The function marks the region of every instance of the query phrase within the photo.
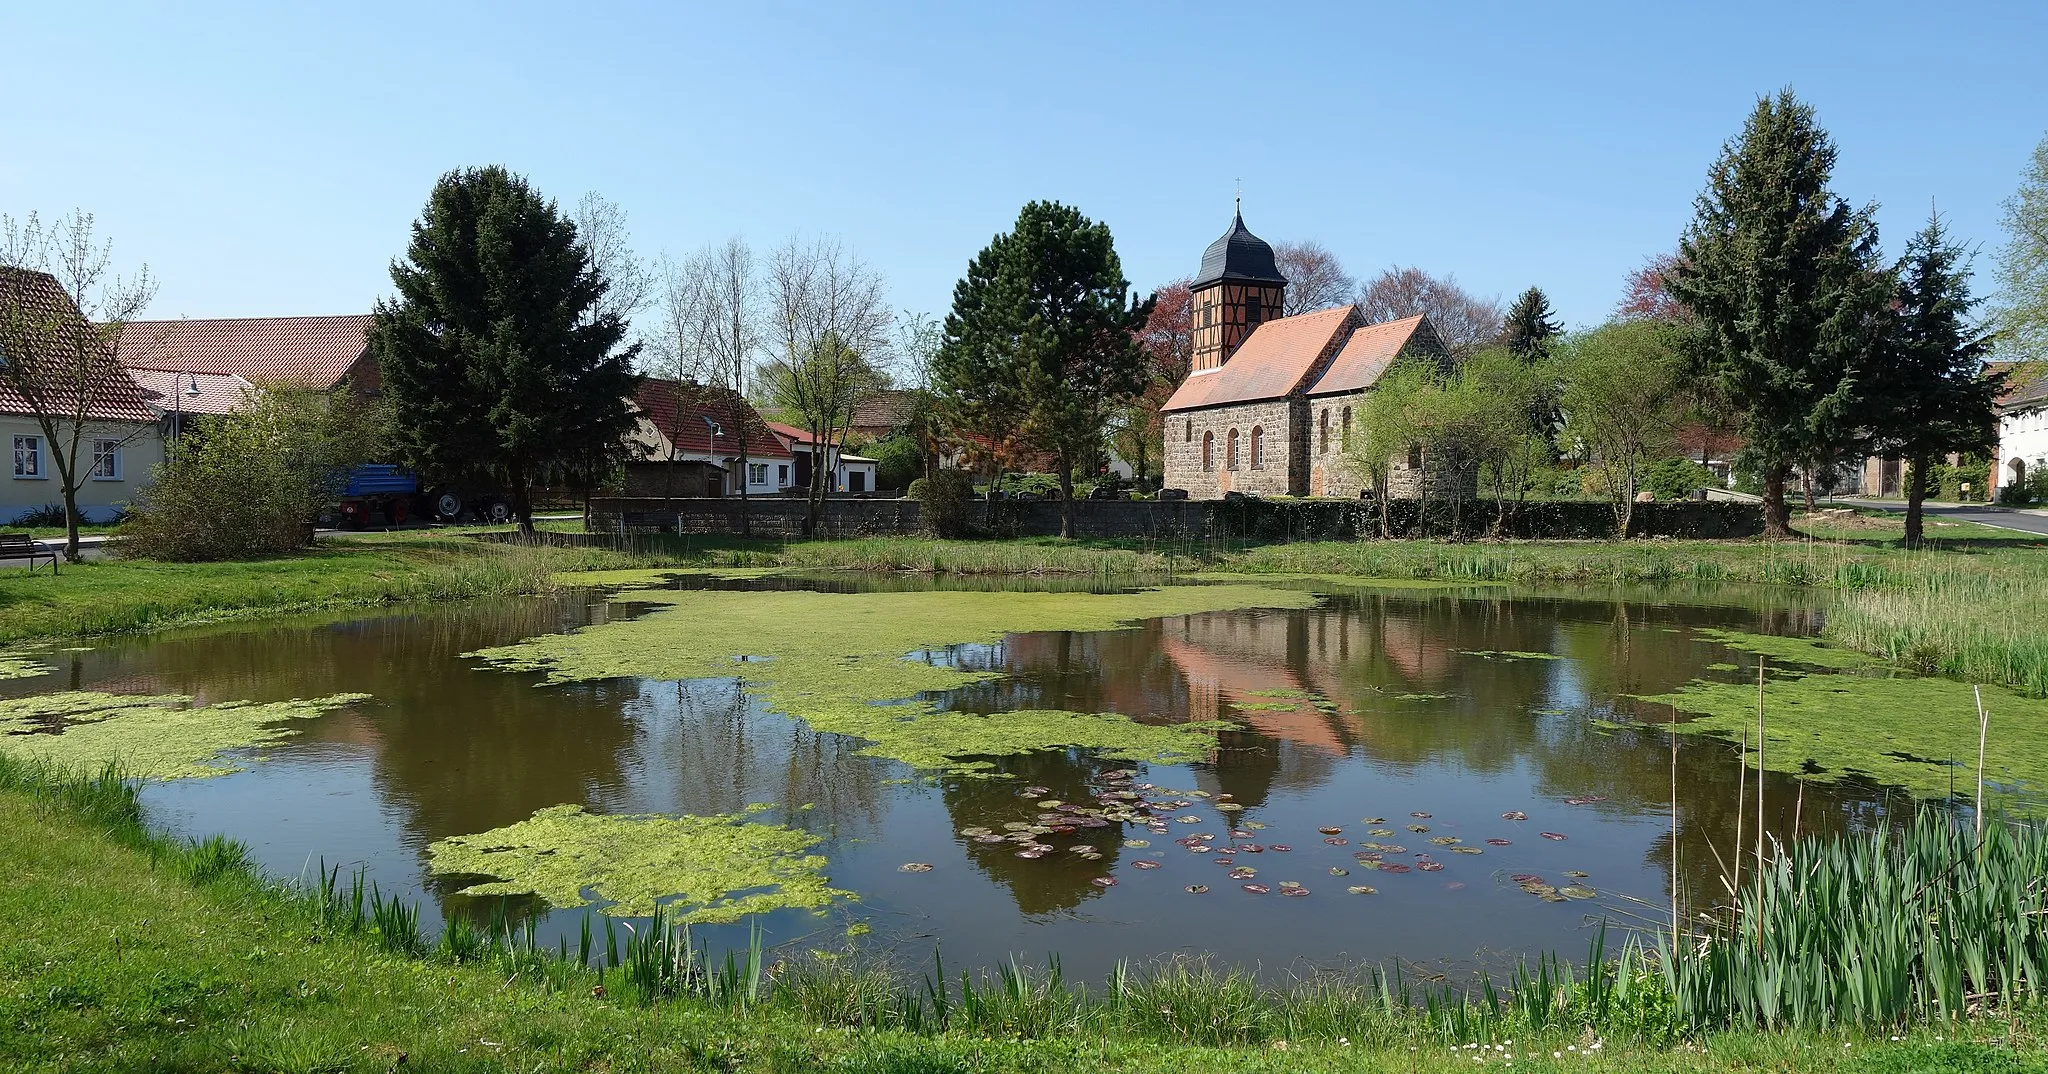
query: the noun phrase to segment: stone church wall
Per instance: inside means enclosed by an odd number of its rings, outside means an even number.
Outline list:
[[[1166,487],[1186,489],[1192,499],[1218,499],[1232,491],[1262,495],[1288,495],[1288,464],[1293,436],[1292,401],[1280,399],[1170,413],[1166,433],[1164,468]],[[1263,429],[1263,466],[1252,468],[1250,440],[1253,428]],[[1234,428],[1240,436],[1236,468],[1229,467],[1228,434]],[[1202,468],[1204,434],[1214,435],[1211,470]]]

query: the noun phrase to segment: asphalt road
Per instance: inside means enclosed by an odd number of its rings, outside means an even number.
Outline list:
[[[2033,534],[2048,535],[2048,515],[1979,505],[1948,506],[1925,505],[1922,509],[1927,516],[1975,523]],[[1830,502],[1903,514],[1904,506],[1896,501],[1878,501],[1839,497]]]

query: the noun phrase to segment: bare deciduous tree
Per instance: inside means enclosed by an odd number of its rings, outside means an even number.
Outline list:
[[[118,355],[123,330],[153,299],[156,284],[145,266],[128,279],[111,275],[111,243],[94,241],[92,215],[77,211],[49,226],[33,213],[24,221],[0,216],[0,394],[9,395],[32,416],[40,430],[59,481],[66,518],[66,558],[77,560],[79,547],[78,489],[93,476],[92,438],[129,439],[155,430],[138,388],[123,368]]]
[[[756,430],[747,418],[746,389],[764,340],[765,301],[753,252],[739,237],[703,249],[681,263],[663,262],[660,331],[655,350],[664,376],[674,381],[680,405],[695,399],[730,400],[737,419],[729,432],[738,462],[742,533],[750,533],[749,495],[751,456]],[[672,446],[681,429],[666,431]]]
[[[1379,274],[1364,287],[1357,300],[1361,314],[1369,324],[1425,314],[1452,357],[1459,360],[1499,338],[1503,323],[1503,311],[1497,299],[1478,299],[1458,286],[1454,276],[1435,277],[1417,268],[1395,266]]]
[[[1298,242],[1281,242],[1274,245],[1275,260],[1287,284],[1283,314],[1290,316],[1339,306],[1351,302],[1357,287],[1356,281],[1344,271],[1335,254],[1313,240]]]
[[[604,298],[590,309],[588,316],[594,320],[611,313],[628,324],[654,301],[656,286],[655,274],[631,249],[626,210],[594,191],[584,194],[575,207],[571,220],[594,268],[609,283]]]
[[[878,273],[844,249],[836,239],[824,238],[807,242],[793,237],[770,258],[766,284],[771,357],[766,370],[775,401],[800,421],[811,441],[812,459],[805,533],[816,533],[826,494],[835,487],[838,448],[857,404],[883,380],[874,359],[885,351],[891,314],[883,299],[883,283]]]

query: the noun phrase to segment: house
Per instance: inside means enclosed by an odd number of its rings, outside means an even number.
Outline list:
[[[168,417],[170,435],[177,436],[188,417],[232,413],[256,387],[277,386],[331,393],[345,386],[359,393],[374,393],[381,385],[380,368],[368,351],[367,337],[370,315],[344,315],[132,322],[123,328],[120,343],[121,362]]]
[[[1998,404],[1998,444],[1992,461],[1990,482],[1994,493],[2026,487],[2030,480],[2038,481],[2041,473],[2048,472],[2048,375],[2041,375],[2008,390]]]
[[[1193,290],[1192,371],[1162,408],[1165,425],[1165,483],[1202,500],[1230,494],[1357,496],[1362,482],[1346,463],[1345,449],[1359,423],[1362,400],[1397,358],[1418,357],[1445,362],[1447,353],[1424,315],[1368,325],[1353,305],[1282,317],[1286,284],[1269,245],[1247,230],[1240,214],[1204,254]],[[1425,461],[1417,448],[1390,460],[1390,494],[1414,497],[1424,488]]]
[[[824,453],[828,465],[832,467],[832,475],[827,487],[827,492],[866,493],[876,489],[879,463],[876,459],[844,452],[843,437],[832,439]],[[781,422],[768,422],[769,427],[787,441],[794,455],[796,468],[794,487],[808,489],[817,450],[809,430]]]
[[[789,445],[744,398],[727,389],[649,377],[639,380],[632,401],[638,418],[634,430],[627,435],[626,496],[738,496],[743,477],[747,495],[774,495],[796,483],[796,462]],[[746,473],[739,471],[744,453]]]
[[[883,439],[908,427],[916,418],[923,401],[919,398],[923,393],[913,389],[883,389],[866,394],[853,408],[847,434],[855,440],[873,441]]]
[[[109,362],[98,372],[103,376],[83,391],[61,388],[62,376],[51,372],[49,349],[66,333],[92,331],[56,279],[42,273],[0,268],[0,444],[8,447],[8,472],[0,487],[0,525],[10,525],[64,501],[58,455],[69,456],[74,472],[83,472],[75,497],[82,516],[93,523],[113,520],[163,460],[162,429],[141,388]]]

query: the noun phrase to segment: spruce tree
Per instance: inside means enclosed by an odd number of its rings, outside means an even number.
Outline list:
[[[1666,285],[1693,315],[1685,347],[1697,376],[1741,414],[1746,450],[1762,472],[1767,535],[1791,535],[1786,483],[1795,463],[1836,456],[1857,432],[1859,381],[1874,356],[1893,283],[1880,258],[1872,208],[1854,210],[1827,188],[1837,151],[1808,106],[1787,91],[1759,100],[1740,137],[1726,147],[1712,170]]]
[[[1551,341],[1562,332],[1562,324],[1554,319],[1554,313],[1547,297],[1538,287],[1531,286],[1517,299],[1507,314],[1503,329],[1502,344],[1524,362],[1534,362],[1548,356]]]
[[[933,364],[935,390],[945,410],[996,441],[1010,428],[1021,445],[1054,457],[1062,494],[1061,536],[1071,536],[1074,467],[1099,455],[1111,417],[1145,387],[1145,361],[1134,334],[1144,325],[1150,305],[1131,305],[1109,228],[1060,203],[1033,201],[1023,208],[1012,231],[998,236],[970,263],[967,276],[956,284],[954,304]]]
[[[1916,547],[1923,540],[1923,509],[1928,475],[1938,458],[1948,453],[1988,450],[1996,443],[1995,402],[2005,375],[1987,371],[1983,363],[1990,349],[1990,337],[1970,317],[1979,300],[1971,294],[1966,250],[1950,241],[1940,217],[1935,214],[1909,244],[1897,270],[1899,284],[1882,358],[1864,384],[1874,450],[1906,460],[1909,465],[1905,542]]]
[[[391,402],[397,459],[433,483],[485,479],[504,485],[521,530],[532,531],[531,487],[540,481],[592,481],[616,461],[633,420],[627,399],[633,388],[631,364],[639,346],[620,347],[627,325],[603,304],[610,283],[596,270],[572,222],[517,175],[493,166],[451,172],[441,178],[414,229],[406,257],[390,267],[398,298],[377,303],[368,337]]]

